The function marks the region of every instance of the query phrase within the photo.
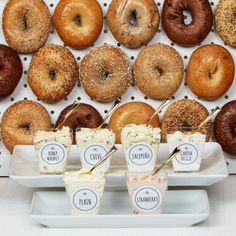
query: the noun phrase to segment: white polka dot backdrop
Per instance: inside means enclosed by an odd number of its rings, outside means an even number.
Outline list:
[[[35,96],[28,85],[27,80],[27,74],[32,55],[20,55],[24,67],[23,75],[15,91],[7,98],[0,100],[0,118],[8,107],[19,100],[30,99],[37,101],[47,108],[54,124],[62,109],[77,99],[82,102],[91,104],[93,106],[104,116],[107,111],[111,107],[112,103],[100,103],[92,100],[87,96],[82,87],[78,84],[68,96],[67,98],[55,104],[48,104],[38,99]],[[201,45],[212,43],[223,45],[225,47],[230,51],[235,61],[236,57],[236,50],[224,44],[213,28],[205,40],[196,46],[190,47],[182,47],[174,43],[168,38],[160,25],[159,29],[154,38],[149,43],[148,45],[159,42],[164,43],[173,47],[180,53],[183,59],[185,68],[185,77],[179,89],[171,98],[175,100],[186,98],[195,99],[205,105],[209,111],[210,111],[217,106],[222,106],[227,102],[236,99],[236,79],[229,91],[221,98],[215,101],[205,101],[195,96],[190,90],[186,84],[186,74],[188,61],[193,51]],[[132,65],[141,49],[129,49],[119,43],[112,35],[106,21],[106,13],[111,0],[98,0],[103,9],[104,19],[104,23],[102,33],[93,46],[98,46],[106,43],[120,47],[127,54]],[[140,92],[136,85],[132,85],[122,97],[122,103],[130,101],[143,101],[157,108],[161,102],[147,97]],[[79,66],[81,61],[89,49],[80,50],[76,50],[66,46],[61,40],[57,34],[54,28],[52,28],[47,44],[52,43],[63,45],[71,50],[77,61]],[[11,156],[4,146],[0,139],[0,176],[5,176],[9,174],[9,171]],[[236,160],[225,154],[229,167],[230,173],[236,173]],[[57,4],[58,0],[45,0],[51,13],[53,13]],[[0,0],[0,19],[2,19],[2,11],[7,0]],[[0,43],[7,44],[3,35],[2,29],[0,25]],[[163,0],[155,0],[161,15]],[[219,0],[209,1],[214,12],[218,1]],[[189,12],[185,12],[186,16],[186,23],[191,20]],[[160,113],[160,117],[164,115],[164,110]]]

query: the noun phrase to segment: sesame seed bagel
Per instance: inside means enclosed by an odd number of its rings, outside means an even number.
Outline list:
[[[108,45],[105,45],[91,49],[87,55],[83,59],[80,66],[80,79],[83,87],[85,91],[92,99],[103,102],[108,102],[116,100],[118,97],[122,96],[129,86],[131,81],[131,67],[127,57],[121,50],[120,48]]]
[[[39,98],[49,103],[54,103],[64,98],[71,92],[77,81],[78,77],[78,70],[76,61],[74,57],[71,52],[67,49],[59,45],[50,44],[40,49],[34,56],[31,61],[28,73],[28,82],[34,94]]]
[[[146,95],[154,99],[162,100],[175,93],[178,89],[183,79],[184,72],[184,68],[183,61],[179,53],[173,48],[167,45],[158,43],[149,46],[142,49],[137,58],[135,62],[133,70],[134,76],[135,81],[139,89]]]
[[[33,145],[33,134],[39,130],[50,130],[51,126],[51,120],[49,115],[47,111],[43,106],[36,102],[29,100],[24,100],[15,103],[8,108],[4,113],[1,122],[1,134],[3,142],[7,149],[11,152],[13,151],[15,145]]]
[[[51,26],[51,18],[50,13],[46,5],[43,0],[8,0],[4,8],[3,15],[2,24],[3,32],[7,42],[11,48],[15,50],[20,53],[31,53],[36,51],[44,45],[49,35]]]
[[[215,23],[216,29],[219,35],[224,42],[229,45],[233,47],[236,47],[236,19],[235,15],[236,7],[236,1],[234,0],[220,0],[218,5],[217,6],[215,14]]]
[[[167,140],[167,134],[176,131],[181,130],[179,131],[184,131],[185,129],[198,127],[204,120],[208,117],[209,113],[205,107],[197,101],[188,99],[183,99],[178,101],[171,104],[168,108],[164,115],[162,122],[161,128],[162,132],[162,142],[166,142]],[[210,138],[211,134],[211,124],[210,122],[206,124],[198,131],[206,135],[206,140],[207,142]]]

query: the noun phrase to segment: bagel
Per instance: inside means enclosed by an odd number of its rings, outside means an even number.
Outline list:
[[[226,93],[232,84],[234,79],[234,74],[235,68],[233,59],[229,51],[223,47],[219,45],[213,44],[202,46],[195,50],[192,54],[189,61],[187,73],[187,83],[192,92],[197,95],[197,96],[206,100],[214,100],[220,97]]]
[[[140,90],[146,95],[154,99],[162,100],[174,94],[178,89],[183,79],[184,71],[184,66],[183,61],[179,53],[173,48],[167,45],[158,43],[146,47],[142,49],[137,58],[134,65],[133,70],[134,78],[137,85]]]
[[[224,151],[229,154],[232,155],[236,156],[236,100],[229,102],[223,106],[220,112],[216,117],[214,124],[214,133],[216,140],[221,146]]]
[[[156,3],[152,0],[113,0],[109,6],[107,14],[107,19],[109,27],[114,37],[121,43],[130,48],[137,48],[147,44],[151,40],[158,30],[160,18],[158,9]]]
[[[8,108],[4,113],[1,122],[1,132],[2,140],[7,149],[12,153],[15,145],[33,145],[33,137],[36,132],[40,130],[45,130],[47,131],[51,129],[51,120],[49,115],[47,111],[43,106],[36,102],[29,100],[24,100],[15,103]]]
[[[43,46],[46,42],[49,36],[51,27],[51,16],[47,6],[43,0],[8,0],[5,6],[3,11],[2,22],[2,27],[5,38],[9,46],[13,49],[20,53],[31,53],[36,51]]]
[[[54,25],[57,32],[61,39],[65,44],[75,48],[81,49],[86,48],[92,45],[96,41],[100,34],[103,26],[103,15],[101,7],[96,0],[60,0],[56,7],[53,18]]]
[[[9,96],[15,89],[21,78],[23,69],[22,64],[20,58],[16,52],[10,48],[2,44],[0,44],[0,98],[3,98]]]
[[[35,95],[42,100],[49,103],[54,103],[59,101],[67,96],[72,90],[76,83],[78,79],[78,70],[76,61],[74,57],[71,52],[67,49],[59,45],[49,44],[39,50],[34,56],[31,61],[28,73],[28,82],[30,87]]]
[[[92,99],[103,102],[108,102],[116,100],[119,96],[120,98],[128,88],[130,84],[132,76],[131,73],[131,66],[126,55],[122,52],[120,48],[108,45],[105,45],[91,49],[87,55],[83,59],[80,66],[80,80],[83,87],[85,91]]]
[[[121,131],[123,127],[129,124],[134,124],[138,125],[142,124],[146,124],[153,114],[154,114],[155,110],[153,107],[148,104],[141,102],[128,102],[118,107],[113,113],[110,119],[108,126],[116,135],[116,143],[121,143]],[[157,115],[150,121],[150,125],[155,128],[160,126],[159,118]]]
[[[183,99],[178,101],[171,104],[168,108],[164,115],[162,122],[161,128],[162,132],[162,142],[167,142],[167,134],[171,132],[180,131],[184,132],[197,127],[208,117],[209,113],[205,107],[197,101],[188,99]],[[206,123],[203,127],[198,131],[206,135],[206,141],[210,140],[211,134],[211,122]]]
[[[205,39],[209,33],[213,25],[213,13],[210,4],[208,0],[165,0],[163,5],[162,16],[163,27],[166,34],[172,41],[176,43],[181,45],[190,46],[199,43]],[[186,24],[184,21],[184,11],[186,10],[190,11],[192,18],[191,24]]]

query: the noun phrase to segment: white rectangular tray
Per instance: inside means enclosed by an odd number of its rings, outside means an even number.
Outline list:
[[[218,143],[208,142],[205,146],[203,155],[203,159],[200,172],[194,173],[176,173],[174,172],[171,164],[164,168],[163,167],[163,172],[167,173],[169,182],[169,186],[209,186],[224,179],[228,176],[228,172],[221,147]],[[64,183],[62,179],[62,175],[39,175],[35,153],[33,146],[25,146],[21,145],[15,147],[12,159],[10,173],[10,177],[19,184],[29,187],[64,187]],[[125,175],[127,171],[125,160],[123,154],[122,145],[116,145],[118,149],[112,160],[110,171],[106,176],[107,183],[106,185],[109,189],[113,188],[120,189],[126,188]],[[71,150],[68,169],[77,169],[81,168],[77,147],[73,145]],[[168,144],[160,144],[158,156],[158,164],[169,156],[169,151]]]
[[[142,228],[149,227],[187,227],[198,223],[209,217],[209,206],[207,193],[203,190],[180,190],[178,191],[168,191],[164,200],[163,214],[159,215],[133,215],[132,212],[127,191],[108,191],[104,193],[100,215],[90,216],[71,216],[69,210],[69,203],[65,192],[36,192],[33,197],[31,213],[31,217],[38,223],[48,227],[63,228],[95,228],[142,227]]]
[[[102,116],[106,116],[106,111],[110,108],[112,103],[99,103],[90,99],[85,93],[82,87],[75,87],[68,97],[68,98],[55,104],[48,104],[38,100],[38,102],[45,106],[50,114],[54,125],[62,109],[73,102],[74,100],[79,98],[81,102],[88,103],[95,107],[100,112]],[[26,82],[27,80],[27,70],[28,70],[32,55],[31,54],[25,55],[25,54],[20,55],[24,69],[24,73],[21,80],[13,93],[7,98],[1,100],[0,113],[0,119],[6,109],[15,102],[24,99],[30,99],[37,100],[37,97],[32,92]],[[235,90],[236,84],[236,77],[231,87],[225,96],[215,101],[206,101],[198,99],[183,82],[178,90],[174,95],[174,102],[185,97],[196,100],[202,103],[209,111],[217,106],[221,106],[227,102],[236,99],[236,94]],[[112,35],[107,24],[106,19],[104,21],[102,33],[93,46],[99,46],[108,43],[115,46],[118,44],[123,51],[127,54],[130,59],[131,64],[133,65],[136,58],[141,49],[129,49],[124,46],[119,44]],[[156,108],[160,105],[160,101],[155,100],[148,98],[141,93],[136,86],[129,88],[127,92],[122,97],[122,103],[133,101],[140,101],[145,102]],[[9,175],[9,169],[11,156],[3,144],[0,138],[0,175],[3,176]],[[221,45],[228,49],[233,56],[236,64],[236,50],[227,45],[225,45],[213,28],[201,45],[213,43]],[[181,55],[184,60],[185,69],[187,69],[187,64],[192,53],[199,45],[191,47],[182,47],[176,44],[172,45]],[[172,44],[171,40],[165,34],[161,24],[160,25],[159,30],[149,44],[158,43],[156,42],[164,43],[168,45]],[[68,47],[77,60],[78,64],[79,64],[90,48],[82,50],[76,50]],[[236,173],[236,159],[231,157],[230,155],[225,154],[225,156],[229,166],[228,166],[230,173]],[[55,30],[52,31],[46,44],[53,43],[63,45],[63,43],[60,39]],[[52,15],[59,0],[45,0],[46,3]],[[111,0],[98,0],[98,1],[103,9],[104,20],[105,19],[106,13]],[[0,0],[0,24],[1,22],[2,12],[7,1],[5,0]],[[0,42],[6,44],[6,43],[2,30],[2,23],[0,25]],[[214,12],[219,1],[220,0],[210,0],[213,12]],[[159,12],[162,12],[163,1],[156,1],[158,4]],[[161,119],[166,109],[165,109],[159,114]],[[187,72],[185,70],[185,78]],[[187,12],[184,13],[188,15]]]

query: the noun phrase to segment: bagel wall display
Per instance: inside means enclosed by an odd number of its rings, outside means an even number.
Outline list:
[[[122,102],[107,122],[107,126],[116,136],[116,144],[121,144],[121,129],[128,124],[145,125],[162,101],[169,97],[173,102],[155,116],[149,124],[154,128],[161,128],[161,142],[167,142],[168,129],[172,128],[177,131],[182,127],[198,127],[217,105],[223,108],[214,121],[206,123],[201,131],[206,137],[206,141],[217,141],[233,160],[236,156],[235,145],[236,133],[235,109],[236,91],[235,70],[236,20],[232,9],[236,9],[236,2],[232,0],[165,0],[161,1],[151,0],[59,0],[55,1],[43,0],[0,0],[0,9],[2,9],[2,28],[0,28],[0,107],[1,132],[0,155],[10,156],[16,144],[33,145],[32,138],[36,131],[51,131],[62,122],[72,130],[74,145],[76,141],[75,134],[77,128],[95,128],[101,125],[113,102],[120,98]],[[66,115],[70,110],[74,101],[79,101],[80,105],[71,113],[69,118],[64,122]]]

